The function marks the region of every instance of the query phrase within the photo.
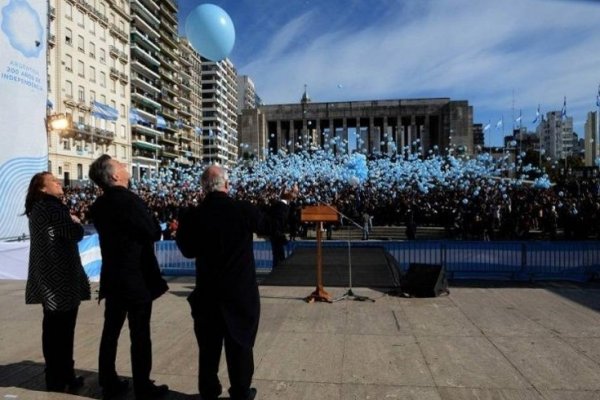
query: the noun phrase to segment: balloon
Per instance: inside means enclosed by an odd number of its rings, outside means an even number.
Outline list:
[[[196,51],[197,51],[204,57],[212,61],[220,61],[226,58],[232,50],[235,39],[235,29],[232,21],[229,15],[221,8],[212,4],[202,4],[194,9],[188,16],[185,23],[185,31],[187,37]]]

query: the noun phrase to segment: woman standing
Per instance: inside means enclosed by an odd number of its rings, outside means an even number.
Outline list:
[[[83,377],[74,375],[73,345],[76,320],[80,301],[90,299],[90,285],[80,260],[77,244],[83,237],[83,229],[78,218],[69,214],[69,209],[60,201],[64,191],[59,181],[50,172],[42,172],[34,175],[30,182],[25,203],[25,214],[29,219],[29,225],[31,240],[30,247],[28,279],[25,294],[27,304],[43,304],[42,346],[46,365],[45,371],[46,387],[48,391],[64,392],[68,389],[73,391],[83,386]]]

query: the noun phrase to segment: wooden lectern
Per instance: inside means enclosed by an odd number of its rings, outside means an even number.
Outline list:
[[[337,222],[339,218],[337,210],[333,207],[326,205],[319,205],[313,206],[304,207],[301,212],[301,222],[316,222],[317,258],[317,281],[315,291],[304,299],[308,302],[320,301],[325,302],[331,302],[331,296],[323,289],[322,272],[322,240],[323,222]]]

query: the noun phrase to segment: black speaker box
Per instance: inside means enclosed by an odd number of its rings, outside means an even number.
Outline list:
[[[401,287],[402,292],[412,297],[436,297],[442,294],[448,294],[448,284],[445,269],[442,265],[411,263],[407,272],[403,277]]]

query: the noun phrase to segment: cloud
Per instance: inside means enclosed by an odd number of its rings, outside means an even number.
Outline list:
[[[262,51],[255,53],[251,61],[239,66],[240,72],[251,76],[256,84],[258,93],[266,103],[298,102],[305,82],[314,101],[326,101],[423,97],[446,97],[469,100],[482,120],[497,119],[501,113],[509,114],[514,99],[515,107],[523,109],[524,120],[529,120],[528,114],[534,115],[538,103],[547,104],[541,110],[561,109],[563,95],[568,97],[570,113],[585,113],[586,108],[593,109],[598,81],[598,66],[600,62],[600,32],[597,28],[597,17],[600,6],[591,2],[528,0],[480,1],[460,0],[409,0],[401,2],[385,2],[387,13],[380,9],[372,13],[356,5],[340,12],[338,22],[336,14],[324,15],[313,8],[282,25]]]

